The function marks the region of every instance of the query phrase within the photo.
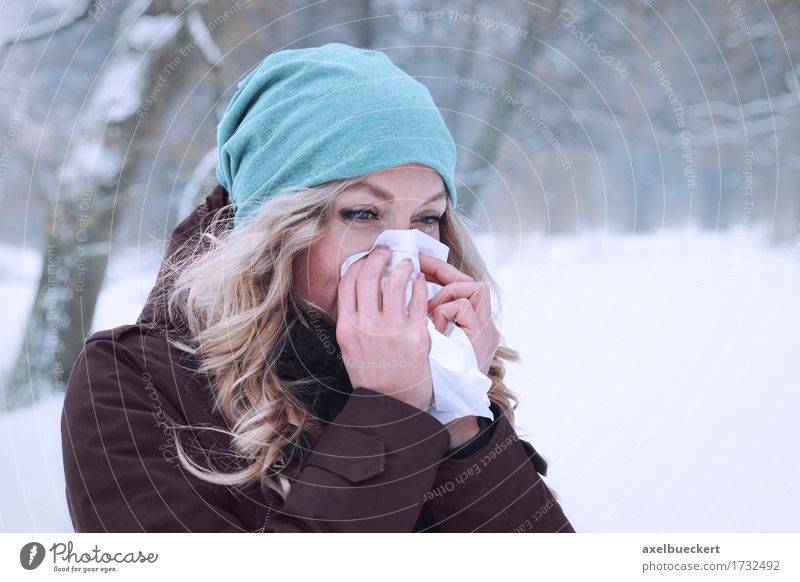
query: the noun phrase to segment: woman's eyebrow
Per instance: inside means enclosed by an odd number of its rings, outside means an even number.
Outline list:
[[[351,185],[349,189],[356,189],[356,188],[364,190],[376,197],[388,202],[394,199],[393,195],[381,187],[365,181],[359,181]],[[442,197],[447,196],[447,190],[443,190],[432,196],[430,199],[426,200],[426,203],[435,201]]]

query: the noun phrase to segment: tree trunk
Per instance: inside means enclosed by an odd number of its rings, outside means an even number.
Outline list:
[[[484,129],[481,133],[473,150],[477,153],[473,167],[469,169],[469,174],[475,174],[496,162],[500,148],[502,135],[506,133],[515,117],[512,111],[513,107],[505,100],[499,98],[494,100],[485,118]],[[548,41],[555,27],[555,19],[564,0],[554,0],[549,17],[540,9],[529,8],[530,12],[525,27],[527,31],[539,30],[539,41],[532,37],[520,41],[515,55],[508,59],[510,63],[516,64],[527,72],[531,72],[535,63],[542,51],[544,43]],[[509,64],[505,81],[500,85],[515,97],[524,83],[530,82],[530,77]],[[474,197],[465,197],[463,202],[459,202],[464,214],[470,217],[475,201]],[[541,26],[535,26],[541,22]]]
[[[173,3],[163,0],[154,2],[137,2],[128,8],[119,23],[120,37],[110,60],[93,89],[64,163],[59,192],[49,217],[40,278],[33,306],[26,322],[25,334],[10,382],[4,386],[4,409],[10,409],[31,404],[43,395],[64,390],[71,370],[91,326],[99,293],[106,273],[113,216],[124,212],[128,192],[138,163],[144,153],[148,137],[146,118],[163,108],[179,85],[177,75],[167,79],[173,86],[158,81],[167,75],[163,66],[165,56],[174,61],[182,45],[177,44],[184,24],[170,9],[179,10]],[[160,90],[154,100],[153,92],[157,86]]]

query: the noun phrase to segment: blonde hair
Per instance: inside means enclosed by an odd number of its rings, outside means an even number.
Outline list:
[[[207,374],[213,387],[214,405],[228,422],[230,429],[212,428],[230,436],[234,457],[245,462],[244,468],[231,472],[206,469],[189,458],[176,435],[177,456],[188,471],[203,480],[222,485],[246,485],[255,481],[277,492],[285,501],[291,482],[280,471],[293,460],[293,453],[305,437],[312,439],[324,428],[307,407],[291,391],[292,382],[279,377],[276,371],[292,315],[298,313],[292,290],[293,260],[324,235],[334,199],[360,177],[333,181],[314,188],[280,193],[268,199],[258,213],[245,223],[232,228],[231,204],[220,209],[211,219],[211,225],[165,263],[172,287],[166,291],[168,316],[184,320],[187,335],[170,343],[198,358],[199,372]],[[477,281],[486,281],[497,297],[499,290],[469,235],[470,221],[458,213],[447,197],[446,219],[440,226],[440,240],[450,248],[448,262]],[[488,394],[513,426],[518,399],[504,384],[504,360],[519,361],[519,353],[502,345],[496,351],[488,374],[493,383]]]

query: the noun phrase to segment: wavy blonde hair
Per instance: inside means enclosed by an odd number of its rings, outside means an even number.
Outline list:
[[[304,433],[314,439],[324,427],[290,389],[293,382],[280,378],[275,370],[289,329],[289,316],[298,312],[292,289],[294,259],[324,235],[336,196],[362,177],[332,181],[314,188],[284,192],[268,199],[256,215],[234,229],[231,215],[223,216],[231,205],[219,209],[208,227],[177,256],[167,259],[167,275],[174,283],[166,293],[169,316],[184,319],[188,336],[169,342],[199,359],[199,372],[207,374],[213,387],[215,407],[223,414],[231,430],[217,429],[230,436],[233,455],[246,463],[244,468],[230,473],[203,468],[187,455],[176,436],[177,457],[189,472],[209,482],[226,485],[245,485],[255,481],[277,492],[285,500],[291,481],[281,472]],[[448,196],[444,222],[440,226],[440,240],[450,248],[448,262],[477,281],[486,281],[497,298],[499,291],[469,234],[474,224],[452,207]],[[495,354],[488,374],[493,383],[488,394],[513,426],[518,398],[504,385],[504,360],[519,361],[519,352],[501,344]]]

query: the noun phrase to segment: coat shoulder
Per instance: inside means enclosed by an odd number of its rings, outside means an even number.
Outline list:
[[[124,354],[128,358],[134,358],[142,367],[146,367],[170,363],[174,366],[179,361],[184,363],[188,359],[194,360],[172,343],[168,332],[162,329],[137,323],[121,325],[116,327],[96,331],[88,335],[84,340],[84,349],[91,344],[109,342],[116,353]],[[187,368],[184,372],[191,371]]]
[[[151,341],[160,341],[164,343],[168,343],[166,336],[162,333],[155,333],[153,327],[135,323],[133,324],[126,324],[106,329],[95,331],[86,336],[84,340],[84,344],[105,340],[115,342],[124,342],[129,343],[138,339],[147,337]]]
[[[128,324],[96,331],[85,337],[83,348],[73,368],[73,380],[67,390],[74,392],[85,386],[95,392],[109,391],[122,396],[143,382],[157,392],[183,414],[186,419],[208,421],[213,410],[213,394],[206,375],[198,372],[196,358],[170,343],[170,337],[165,330],[139,324]],[[216,424],[222,421],[215,417]]]

